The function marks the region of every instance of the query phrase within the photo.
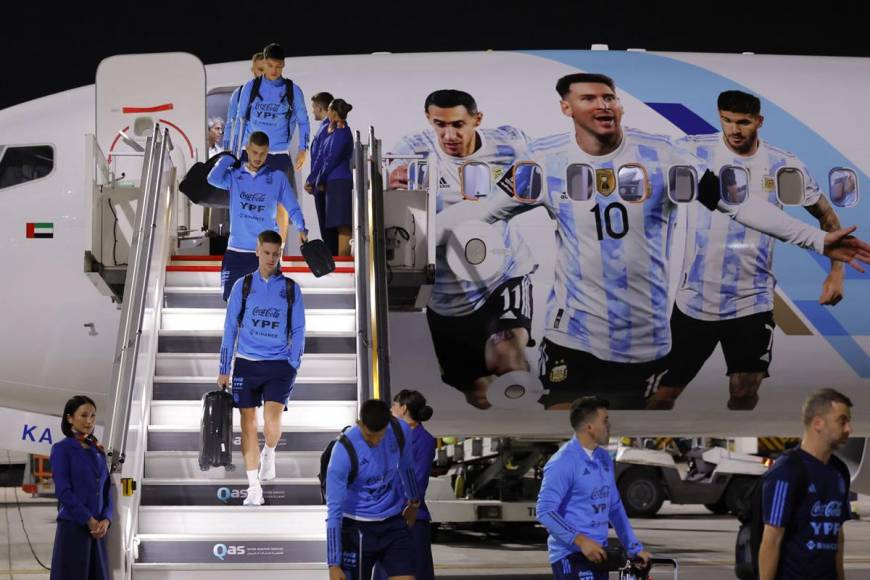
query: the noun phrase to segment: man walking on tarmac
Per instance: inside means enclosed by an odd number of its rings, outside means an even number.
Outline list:
[[[281,255],[282,237],[272,230],[264,230],[258,237],[256,253],[259,264],[258,270],[237,280],[231,290],[227,306],[223,338],[221,346],[218,385],[225,389],[229,385],[231,364],[235,358],[232,380],[232,392],[235,405],[241,412],[242,449],[249,486],[244,504],[257,506],[264,503],[261,483],[275,478],[275,451],[281,435],[281,422],[300,364],[304,349],[305,315],[302,294],[297,283],[276,270]],[[264,403],[264,431],[265,443],[261,453],[259,447],[256,409]]]
[[[759,552],[759,580],[844,580],[844,538],[843,523],[850,519],[849,489],[850,475],[848,467],[832,453],[845,443],[851,432],[851,400],[833,389],[821,389],[808,397],[802,407],[804,433],[799,449],[783,454],[764,478],[762,497],[764,527]]]
[[[636,538],[621,501],[615,480],[613,462],[607,450],[601,445],[607,445],[610,435],[607,401],[593,396],[588,396],[575,400],[570,409],[570,422],[575,434],[545,465],[543,480],[536,507],[537,519],[549,532],[548,544],[549,560],[556,580],[607,580],[609,573],[596,571],[595,565],[605,562],[608,531],[608,523],[612,525],[631,559],[638,558],[649,564],[651,555]]]

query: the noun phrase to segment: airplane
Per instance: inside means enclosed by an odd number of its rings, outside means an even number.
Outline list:
[[[123,284],[137,202],[127,186],[135,180],[137,159],[155,125],[168,130],[173,145],[172,158],[179,175],[206,156],[206,117],[225,117],[228,95],[250,77],[248,61],[203,66],[192,54],[114,56],[101,63],[96,83],[0,110],[0,226],[5,273],[0,299],[5,308],[0,324],[2,408],[56,415],[69,395],[82,393],[93,397],[103,418],[109,414],[121,310],[117,285]],[[288,58],[284,73],[309,96],[324,89],[354,105],[347,123],[365,137],[372,126],[387,157],[404,135],[428,129],[423,100],[433,91],[450,87],[473,94],[483,115],[481,129],[512,125],[532,139],[571,131],[571,123],[560,110],[555,80],[574,71],[604,73],[614,79],[624,111],[623,126],[674,139],[720,131],[715,96],[733,88],[757,95],[762,100],[763,140],[797,154],[826,196],[836,198],[835,208],[843,225],[858,225],[856,236],[870,240],[870,205],[861,197],[870,171],[869,118],[862,101],[870,71],[870,59],[594,50],[531,51],[354,55]],[[718,349],[670,411],[612,411],[613,431],[621,435],[798,436],[800,401],[815,388],[834,387],[851,397],[854,445],[849,448],[854,490],[870,491],[870,476],[861,439],[870,436],[870,318],[866,307],[870,277],[847,269],[844,301],[832,308],[817,304],[829,260],[805,250],[777,242],[773,267],[778,280],[771,376],[762,383],[759,405],[752,411],[728,411],[724,357]],[[503,397],[489,409],[472,408],[461,393],[442,382],[424,311],[390,311],[390,387],[420,389],[436,412],[429,430],[440,435],[565,439],[570,431],[565,412],[546,410],[532,398],[515,404]],[[531,337],[540,344],[554,265],[553,223],[541,209],[516,218],[514,226],[530,244],[538,267],[532,276],[534,310]],[[209,253],[202,232],[203,210],[179,198],[176,220],[182,229],[172,265],[194,276],[194,267],[182,255]],[[679,281],[685,238],[685,211],[680,211],[671,245],[669,308]],[[115,201],[95,207],[95,185],[103,172],[103,191],[117,194]],[[784,212],[809,224],[815,221],[802,208],[785,206]],[[299,192],[309,225],[315,223],[312,198]],[[530,346],[525,352],[530,369],[537,369],[538,349]],[[833,107],[829,91],[846,83],[851,90],[839,92]],[[93,165],[98,151],[106,163]]]

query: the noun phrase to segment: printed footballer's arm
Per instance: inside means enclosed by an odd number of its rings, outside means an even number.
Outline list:
[[[819,303],[826,305],[836,305],[844,296],[844,288],[845,268],[843,262],[831,260],[831,270],[823,284],[823,290]],[[824,196],[820,196],[815,204],[804,206],[806,210],[818,220],[820,228],[827,232],[833,232],[841,229],[840,220],[831,204]]]
[[[721,211],[743,225],[769,235],[779,240],[805,248],[812,249],[834,260],[845,262],[860,272],[865,272],[860,263],[870,263],[870,244],[851,235],[858,227],[844,228],[828,233],[792,217],[768,201],[751,196],[738,206],[731,206],[724,202],[719,195],[719,180],[711,171],[707,170],[699,183],[699,202],[709,209]]]

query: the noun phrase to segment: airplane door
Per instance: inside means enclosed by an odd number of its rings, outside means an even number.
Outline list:
[[[206,102],[206,80],[204,66],[198,58],[188,53],[162,53],[154,54],[120,55],[107,58],[100,63],[96,75],[96,130],[97,142],[109,161],[122,166],[121,156],[136,149],[131,141],[143,146],[157,123],[168,128],[175,150],[174,161],[181,171],[185,171],[197,160],[204,160],[207,155]],[[139,179],[138,170],[127,176]],[[128,135],[129,141],[123,138],[118,131]],[[133,165],[141,167],[141,162]]]

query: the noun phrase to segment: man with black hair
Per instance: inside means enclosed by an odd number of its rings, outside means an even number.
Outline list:
[[[846,443],[851,431],[851,399],[833,389],[820,389],[809,396],[802,405],[804,434],[798,451],[785,453],[764,477],[762,496],[764,528],[759,551],[759,580],[844,580],[844,523],[850,519],[849,489],[850,481],[849,468],[832,453]]]
[[[238,105],[242,89],[246,86],[242,84],[234,90],[229,99],[223,143],[223,149],[232,151],[235,145],[240,142],[243,136],[239,134],[242,129],[241,124],[241,120],[238,115]],[[254,79],[261,77],[265,71],[264,57],[262,52],[257,52],[252,56],[251,65],[251,73]]]
[[[524,349],[531,344],[532,287],[529,275],[536,267],[528,247],[516,229],[508,224],[499,224],[506,251],[503,264],[494,275],[474,281],[462,279],[453,272],[447,261],[446,240],[437,240],[435,285],[427,308],[427,318],[443,381],[462,392],[469,404],[481,409],[491,406],[486,392],[497,377],[513,371],[530,371]],[[487,129],[480,128],[484,116],[470,93],[453,89],[433,91],[424,101],[424,110],[430,129],[403,137],[392,151],[398,155],[425,154],[430,171],[439,171],[436,204],[440,225],[462,219],[471,208],[462,195],[460,172],[463,165],[470,162],[487,163],[491,173],[491,181],[484,189],[482,198],[490,196],[490,187],[506,187],[505,182],[515,161],[529,159],[528,138],[520,129],[509,126]],[[408,188],[408,161],[397,160],[389,168],[390,188]]]
[[[258,268],[258,263],[256,255],[258,234],[267,228],[278,232],[281,240],[286,240],[289,220],[293,222],[302,242],[307,241],[307,232],[303,214],[284,173],[267,166],[266,162],[269,149],[269,138],[264,132],[254,132],[249,137],[246,149],[247,154],[245,162],[240,167],[229,154],[220,158],[208,176],[208,181],[211,185],[229,191],[230,213],[230,233],[227,250],[222,263],[221,277],[224,301],[228,298],[235,281]]]
[[[541,351],[540,380],[549,392],[540,399],[547,408],[565,408],[580,395],[605,394],[616,409],[644,409],[667,369],[672,340],[667,315],[670,246],[678,209],[668,190],[669,170],[675,166],[691,167],[698,177],[698,201],[705,211],[719,210],[743,225],[860,268],[859,261],[870,262],[870,244],[851,236],[854,227],[828,233],[799,221],[764,199],[749,198],[735,208],[721,200],[717,177],[707,170],[707,163],[667,136],[655,135],[622,126],[623,110],[612,79],[602,74],[574,73],[559,79],[556,85],[562,114],[571,120],[571,131],[535,140],[530,146],[542,173],[542,191],[535,201],[519,200],[509,195],[499,195],[496,202],[483,207],[491,212],[486,221],[504,220],[543,205],[556,224],[557,251],[554,288],[550,294]],[[579,200],[572,189],[575,180],[568,180],[569,168],[587,167],[596,194]],[[643,196],[626,200],[619,194],[622,169],[634,177],[641,174]]]
[[[776,281],[773,271],[774,238],[736,223],[723,213],[709,211],[693,203],[688,209],[688,229],[681,281],[670,321],[673,339],[669,370],[648,403],[651,409],[670,409],[679,395],[698,373],[720,342],[726,361],[730,395],[727,405],[730,410],[751,410],[755,408],[761,383],[769,374],[775,325],[773,314]],[[784,167],[798,168],[803,174],[805,188],[801,205],[817,219],[822,229],[830,233],[841,228],[838,217],[807,168],[795,155],[761,140],[758,133],[764,122],[759,97],[737,90],[728,90],[719,95],[717,104],[722,132],[709,135],[688,136],[682,142],[693,153],[707,161],[711,169],[719,173],[723,183],[734,182],[734,166],[748,171],[749,182],[746,196],[764,200],[781,208],[776,185],[777,172]],[[830,272],[824,282],[819,303],[834,306],[844,297],[844,263],[832,260]]]
[[[327,561],[331,580],[358,580],[371,578],[374,564],[378,562],[391,580],[413,580],[416,567],[413,557],[414,545],[409,527],[414,525],[420,502],[414,472],[410,429],[407,423],[392,418],[389,405],[385,401],[371,399],[363,403],[357,425],[344,433],[356,454],[356,472],[351,482],[352,459],[343,445],[334,445],[328,467],[326,481],[327,525]],[[394,431],[397,425],[402,431],[401,436]]]
[[[234,282],[226,309],[224,333],[221,346],[218,385],[226,390],[230,381],[230,369],[235,357],[232,379],[233,400],[241,415],[242,448],[249,485],[244,505],[260,505],[264,502],[261,482],[276,478],[275,461],[276,449],[281,433],[281,417],[286,408],[304,350],[305,314],[300,286],[282,275],[277,268],[281,258],[282,238],[273,230],[263,230],[258,237],[256,253],[259,269]],[[259,448],[256,409],[264,403],[264,446],[261,454]]]
[[[282,76],[285,64],[285,52],[279,44],[271,43],[263,50],[265,71],[262,77],[253,79],[243,86],[239,99],[238,116],[245,120],[245,138],[253,132],[261,131],[269,135],[270,145],[269,156],[267,162],[269,166],[286,173],[295,193],[295,173],[301,170],[308,152],[310,127],[305,99],[300,86]],[[297,129],[299,130],[298,151],[295,162],[291,162],[289,149],[293,137]]]
[[[647,563],[651,556],[635,536],[621,501],[614,476],[614,464],[605,446],[609,443],[610,431],[607,400],[589,396],[573,401],[570,412],[570,422],[575,435],[546,464],[536,507],[537,519],[549,532],[548,544],[549,560],[556,580],[582,578],[592,580],[607,580],[608,572],[594,572],[594,565],[605,561],[609,525],[613,526],[631,558],[638,558]]]

